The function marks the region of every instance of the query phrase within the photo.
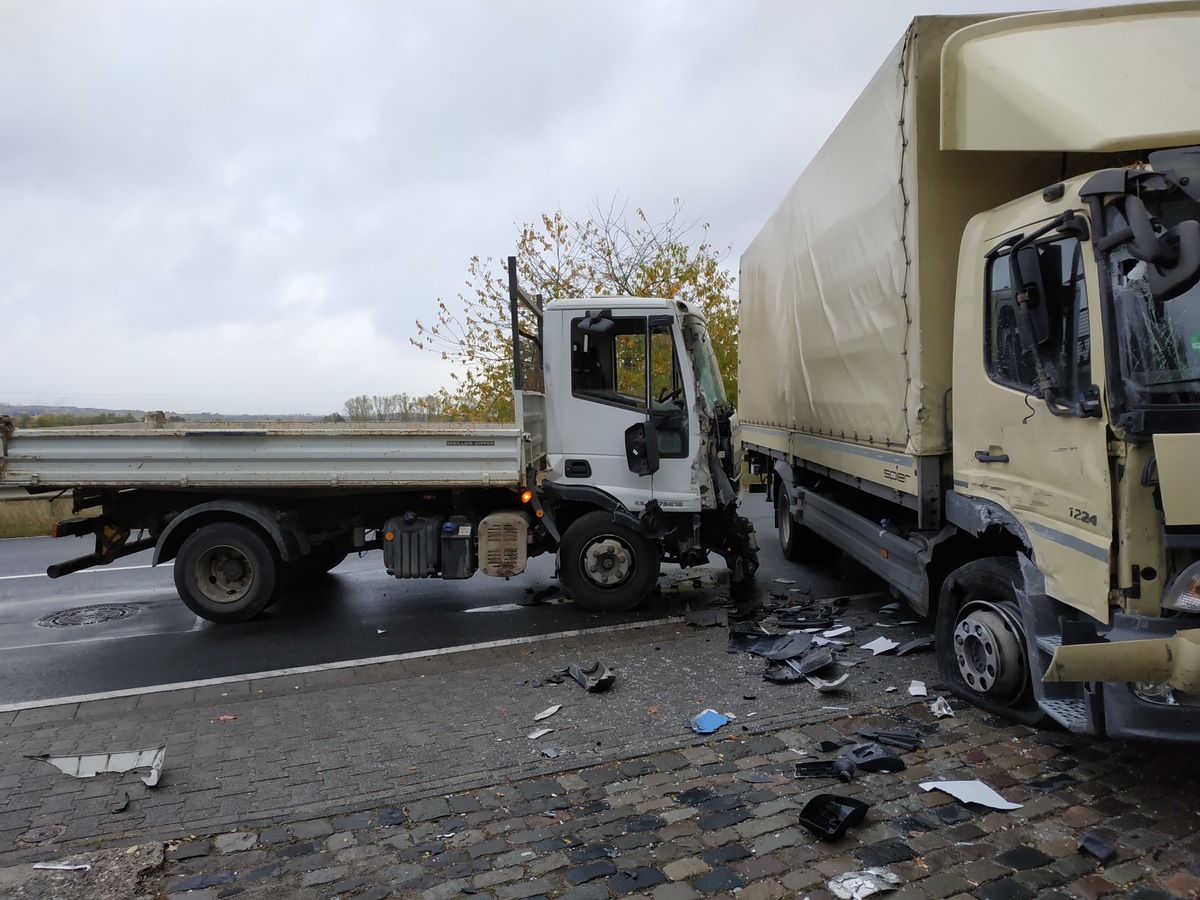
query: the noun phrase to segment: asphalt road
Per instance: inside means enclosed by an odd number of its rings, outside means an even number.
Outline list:
[[[45,576],[46,565],[91,551],[91,539],[32,538],[0,541],[0,706],[268,672],[650,620],[679,614],[687,602],[711,603],[726,593],[714,576],[723,566],[686,572],[666,566],[662,592],[632,613],[592,614],[556,597],[552,556],[536,557],[523,575],[506,580],[477,575],[465,581],[397,580],[385,573],[380,551],[349,558],[332,573],[283,598],[253,622],[218,626],[195,617],[176,596],[170,566],[151,568],[149,551],[53,581]],[[776,578],[795,579],[795,587],[818,597],[880,590],[880,581],[847,560],[823,569],[804,569],[781,559],[770,508],[761,494],[749,494],[744,508],[757,527],[761,549],[760,590],[767,590]],[[690,576],[701,573],[698,589]]]

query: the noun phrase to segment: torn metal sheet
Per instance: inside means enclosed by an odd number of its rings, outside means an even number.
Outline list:
[[[870,642],[861,646],[860,649],[869,650],[875,655],[878,655],[893,650],[899,646],[899,642],[881,636]]]
[[[705,709],[687,722],[689,726],[696,734],[707,734],[712,733],[729,722],[729,718],[711,709]]]
[[[1185,693],[1200,693],[1200,629],[1186,629],[1168,638],[1119,641],[1057,646],[1043,679],[1044,682],[1115,681],[1164,682]]]
[[[557,713],[561,708],[561,704],[556,704],[538,713],[534,717],[534,721],[541,721]]]
[[[920,783],[920,787],[925,791],[940,790],[954,797],[964,803],[974,803],[1000,810],[1011,810],[1021,808],[1023,804],[1007,801],[997,792],[981,781],[977,780],[965,781],[933,781]]]
[[[876,893],[893,890],[899,885],[901,878],[883,867],[873,867],[862,871],[841,874],[830,880],[827,885],[831,893],[840,900],[861,900]]]
[[[165,745],[155,748],[137,750],[67,756],[34,755],[27,758],[46,762],[68,775],[79,778],[89,778],[101,773],[124,773],[132,770],[150,768],[149,774],[139,776],[148,787],[155,787],[160,780],[166,749]]]

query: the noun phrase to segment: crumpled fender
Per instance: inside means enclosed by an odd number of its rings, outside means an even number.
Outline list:
[[[1164,682],[1185,693],[1200,694],[1200,628],[1183,630],[1170,637],[1059,646],[1055,650],[1042,682],[1076,682],[1087,681],[1110,682],[1130,681],[1137,682]]]

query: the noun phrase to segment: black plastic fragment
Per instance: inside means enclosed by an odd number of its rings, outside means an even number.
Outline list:
[[[130,797],[128,792],[122,791],[112,806],[110,812],[114,814],[123,812],[127,810],[130,802]]]
[[[921,734],[916,728],[904,727],[897,727],[890,729],[881,729],[865,728],[859,729],[856,733],[865,738],[883,744],[897,747],[907,750],[914,750],[921,746],[923,739]]]
[[[547,679],[549,681],[556,677],[561,681],[561,675],[568,675],[575,680],[589,692],[596,692],[607,690],[615,680],[615,675],[610,668],[594,660],[589,667],[574,663]]]
[[[906,767],[904,761],[879,743],[870,742],[854,745],[845,752],[844,757],[850,760],[860,769],[870,772],[896,772],[903,771]]]
[[[819,741],[816,745],[816,749],[822,752],[833,752],[846,746],[850,746],[856,742],[848,739],[839,739],[837,740],[825,740]]]
[[[858,799],[830,794],[819,794],[808,801],[799,814],[799,823],[819,839],[827,841],[835,841],[841,838],[849,827],[862,821],[871,805]]]
[[[1078,851],[1087,853],[1093,856],[1102,864],[1106,864],[1116,856],[1117,849],[1094,833],[1086,832],[1080,839],[1078,845]]]
[[[731,651],[742,651],[765,657],[772,660],[784,660],[802,655],[812,644],[811,636],[803,633],[775,635],[761,634],[749,634],[738,631],[729,631],[728,646]]]
[[[933,649],[934,645],[934,637],[931,635],[925,635],[909,641],[900,645],[893,651],[895,656],[902,656],[908,653],[921,650]]]
[[[850,758],[842,757],[838,759],[795,763],[794,778],[837,778],[844,782],[849,782],[855,774],[857,766]]]

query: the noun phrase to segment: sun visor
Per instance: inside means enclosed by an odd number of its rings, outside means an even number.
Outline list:
[[[1193,92],[1200,79],[1200,6],[1190,0],[1008,16],[964,27],[949,38],[942,51],[942,150],[981,150],[1105,152],[1185,145],[1200,142],[1200,135]]]

